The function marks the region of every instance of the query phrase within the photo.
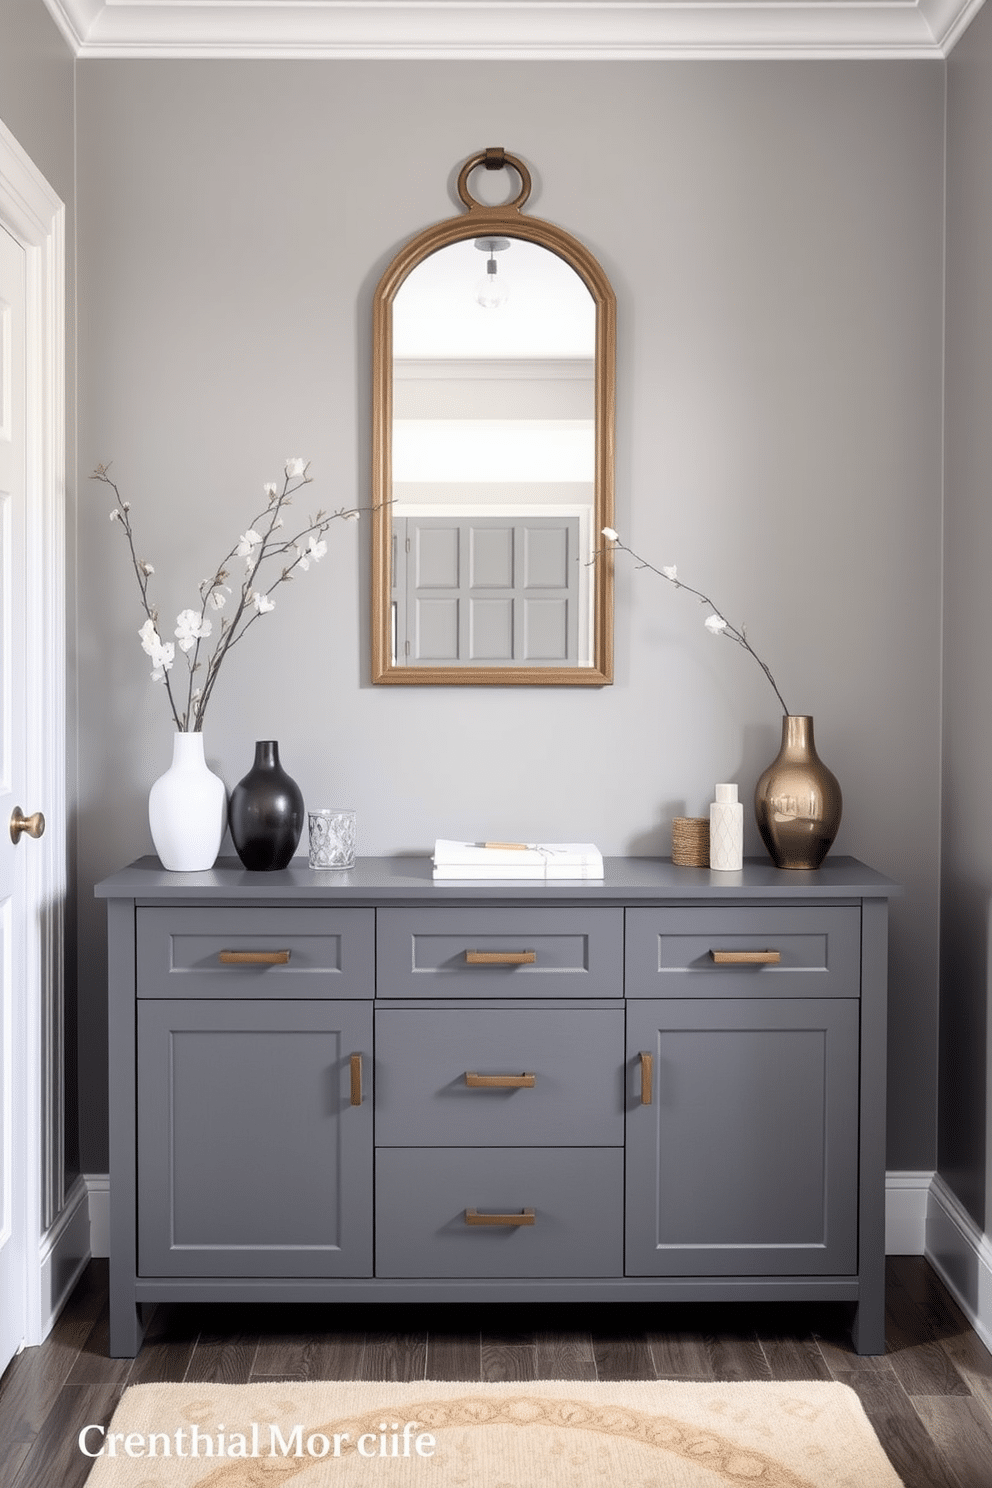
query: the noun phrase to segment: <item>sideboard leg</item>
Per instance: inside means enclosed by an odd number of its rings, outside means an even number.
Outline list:
[[[111,1291],[110,1306],[109,1355],[116,1358],[133,1358],[139,1352],[144,1335],[149,1309],[134,1302],[133,1293],[116,1300]]]
[[[852,1331],[852,1338],[855,1350],[860,1355],[881,1355],[885,1353],[885,1308],[884,1285],[880,1288],[871,1287],[868,1295],[862,1296],[861,1300],[857,1303]]]
[[[885,1353],[885,1197],[886,1145],[885,1140],[887,1016],[886,1009],[888,949],[888,905],[884,899],[865,899],[862,904],[861,1080],[860,1100],[859,1295],[852,1337],[857,1353],[866,1355]]]

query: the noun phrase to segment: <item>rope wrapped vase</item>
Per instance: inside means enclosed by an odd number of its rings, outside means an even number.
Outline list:
[[[672,862],[678,866],[701,867],[708,867],[710,863],[710,826],[708,818],[685,817],[676,817],[672,824]]]

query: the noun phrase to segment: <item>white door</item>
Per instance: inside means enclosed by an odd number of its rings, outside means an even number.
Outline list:
[[[26,646],[24,614],[26,422],[25,397],[26,254],[23,248],[0,226],[0,1371],[24,1342],[27,1331],[28,1150],[31,1145],[27,1129],[27,996],[25,960],[24,859],[32,844],[23,834],[15,845],[8,825],[20,801],[25,766]]]
[[[66,885],[65,530],[65,207],[9,131],[0,121],[0,1371],[23,1342],[37,1345],[47,1334],[86,1247],[66,1192],[63,1144],[63,952]],[[50,816],[42,841],[9,830],[16,807],[42,828],[38,807]],[[79,1209],[85,1188],[75,1181],[73,1203]]]
[[[25,252],[0,226],[0,1368],[4,1367],[26,1337],[25,1139],[20,1084],[23,1077],[24,1031],[19,988],[23,983],[16,923],[18,870],[24,856],[4,829],[17,802],[13,799],[23,750],[23,712],[16,706],[21,699],[24,636],[15,637],[23,607],[19,564],[13,561],[18,546],[23,547],[25,327]]]

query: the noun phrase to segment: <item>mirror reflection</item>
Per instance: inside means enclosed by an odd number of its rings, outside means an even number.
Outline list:
[[[408,275],[393,301],[392,497],[394,537],[393,664],[416,666],[574,666],[591,664],[593,571],[580,559],[590,550],[595,488],[595,303],[582,278],[554,252],[520,238],[490,236],[456,242],[430,255]]]

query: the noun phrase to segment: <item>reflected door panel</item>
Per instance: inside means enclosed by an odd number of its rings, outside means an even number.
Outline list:
[[[582,604],[581,565],[575,561],[580,539],[579,515],[520,518],[502,514],[496,516],[451,518],[420,515],[398,520],[394,532],[394,634],[397,653],[409,667],[499,665],[515,668],[540,664],[576,666],[580,657],[580,640],[588,636],[589,624],[579,626]]]

